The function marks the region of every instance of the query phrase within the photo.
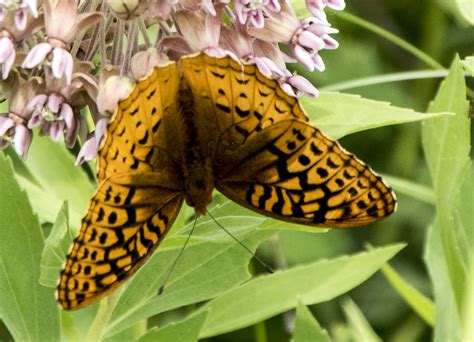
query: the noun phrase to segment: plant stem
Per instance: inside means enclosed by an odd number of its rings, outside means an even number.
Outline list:
[[[115,292],[100,302],[99,308],[85,340],[87,342],[95,342],[104,340],[102,336],[105,329],[120,296],[120,293]]]

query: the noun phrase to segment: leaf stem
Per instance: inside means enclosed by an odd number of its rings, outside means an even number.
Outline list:
[[[445,78],[448,74],[448,70],[420,70],[418,71],[414,71],[394,73],[367,77],[352,80],[338,83],[323,87],[318,88],[322,91],[338,91],[361,87],[368,86],[385,83],[402,81],[411,80],[433,78]]]

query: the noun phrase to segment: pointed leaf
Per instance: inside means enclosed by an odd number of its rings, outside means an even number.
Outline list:
[[[331,340],[326,330],[321,327],[318,322],[313,316],[308,308],[300,301],[298,303],[296,314],[295,328],[293,338],[293,342],[304,342],[308,341],[321,342],[330,342]]]
[[[334,139],[338,139],[346,135],[360,131],[389,125],[420,121],[452,115],[443,110],[438,113],[427,114],[416,112],[411,109],[402,108],[393,106],[386,102],[376,101],[363,98],[359,96],[339,93],[322,93],[320,97],[316,99],[301,98],[304,107],[312,122],[320,129]]]
[[[41,272],[40,283],[45,286],[50,287],[56,287],[60,272],[62,269],[64,261],[67,255],[72,242],[74,238],[69,227],[68,203],[66,201],[58,214],[57,218],[49,235],[45,242],[45,247],[42,254],[41,263]]]
[[[190,316],[190,317],[182,321],[169,324],[159,329],[155,328],[150,330],[137,341],[142,342],[158,342],[162,341],[165,342],[169,341],[182,342],[194,342],[198,341],[200,331],[207,317],[208,312],[204,311]]]
[[[431,326],[434,326],[435,316],[435,310],[434,303],[406,281],[387,263],[387,264],[382,267],[382,272],[390,283],[398,293],[417,314],[427,323]]]
[[[44,244],[44,239],[37,219],[33,214],[26,195],[20,188],[15,179],[11,162],[0,152],[0,217],[0,316],[15,340],[20,341],[56,341],[60,339],[59,324],[59,310],[55,302],[53,290],[44,287],[39,284],[41,254]]]
[[[296,307],[298,300],[308,305],[327,301],[348,291],[366,280],[399,251],[404,247],[398,244],[350,256],[345,256],[330,260],[325,260],[287,270],[277,272],[273,274],[256,278],[230,291],[206,304],[203,309],[210,308],[209,316],[201,335],[201,338],[213,336],[245,327],[256,323]]]
[[[342,307],[347,320],[352,331],[354,336],[353,336],[355,341],[373,342],[377,342],[382,341],[379,336],[375,333],[370,325],[357,305],[349,298],[343,302]]]
[[[466,91],[463,71],[457,57],[448,76],[441,85],[435,100],[430,107],[430,111],[451,110],[456,113],[456,117],[440,119],[436,122],[425,122],[422,130],[423,144],[428,164],[437,196],[437,214],[435,222],[430,228],[426,245],[425,258],[433,285],[435,302],[437,312],[434,333],[434,341],[456,341],[461,339],[461,318],[465,296],[466,267],[461,250],[463,236],[469,236],[469,233],[460,234],[464,228],[457,226],[457,219],[465,215],[460,215],[458,209],[467,210],[468,206],[456,208],[462,193],[460,189],[463,183],[463,176],[469,174],[469,170],[472,166],[469,158],[470,148],[470,124],[467,113],[468,105],[465,96]],[[472,218],[467,228],[472,226]]]

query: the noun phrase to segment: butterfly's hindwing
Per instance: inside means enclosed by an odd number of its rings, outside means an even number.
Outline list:
[[[383,181],[366,165],[344,150],[338,143],[327,138],[317,129],[305,122],[291,119],[270,126],[241,147],[231,159],[235,163],[229,164],[228,171],[216,184],[217,189],[236,202],[264,214],[288,221],[319,226],[338,227],[347,227],[365,224],[382,219],[395,211],[395,200],[392,192]]]
[[[167,187],[175,183],[169,176],[158,173],[118,173],[102,182],[90,204],[87,215],[84,217],[81,229],[68,256],[66,266],[62,272],[58,289],[58,299],[62,307],[69,309],[76,309],[96,301],[106,295],[138,269],[162,240],[179,212],[183,196],[175,189]]]

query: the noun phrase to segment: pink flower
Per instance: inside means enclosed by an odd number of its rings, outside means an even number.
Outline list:
[[[28,54],[23,63],[23,68],[33,68],[41,63],[52,53],[51,67],[53,72],[54,77],[59,78],[65,77],[68,84],[71,83],[74,60],[72,56],[66,48],[66,45],[81,33],[91,26],[97,23],[103,16],[99,13],[90,13],[77,15],[77,10],[78,0],[72,0],[59,1],[49,0],[45,0],[44,4],[45,18],[45,25],[47,36],[47,42],[36,45]]]
[[[34,96],[40,84],[38,78],[33,78],[27,82],[18,82],[11,91],[12,96],[10,99],[9,108],[9,112],[1,116],[0,117],[0,149],[4,149],[12,142],[16,151],[22,158],[26,158],[31,140],[31,132],[27,127],[27,122],[31,116],[31,111],[28,107],[27,104],[30,98]]]
[[[0,0],[0,22],[4,20],[5,17],[10,10],[14,15],[14,22],[18,30],[22,31],[26,29],[27,25],[28,11],[34,18],[38,18],[37,4],[36,0]]]
[[[104,118],[97,122],[95,131],[91,134],[89,138],[83,145],[81,149],[78,154],[75,164],[78,165],[82,164],[83,162],[92,160],[97,154],[101,141],[105,135],[109,120],[110,119]]]
[[[279,0],[236,0],[234,4],[236,13],[240,23],[244,24],[250,22],[254,27],[259,28],[264,28],[264,15],[271,16],[271,12],[278,12],[282,9],[278,1]]]
[[[0,37],[0,63],[2,66],[2,78],[5,80],[8,76],[11,69],[15,61],[16,53],[13,43],[11,39],[6,37]]]

